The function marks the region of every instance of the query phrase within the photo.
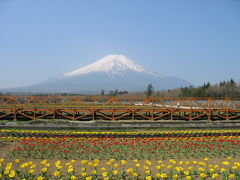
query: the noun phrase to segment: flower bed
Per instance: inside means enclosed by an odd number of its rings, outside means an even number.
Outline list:
[[[240,175],[239,171],[240,165],[239,159],[240,151],[240,140],[238,134],[239,130],[218,130],[172,131],[121,132],[81,132],[59,131],[43,131],[9,130],[1,130],[0,145],[0,179],[83,179],[178,179],[240,179]]]
[[[167,161],[157,160],[152,161],[148,160],[144,161],[134,160],[123,160],[117,161],[114,159],[110,159],[105,161],[101,161],[97,159],[91,160],[82,160],[80,161],[76,160],[62,161],[60,160],[50,161],[46,159],[41,161],[26,161],[18,159],[10,161],[5,161],[4,159],[0,159],[0,179],[35,179],[39,180],[48,179],[71,179],[69,180],[81,179],[85,180],[100,179],[106,180],[113,179],[144,179],[149,180],[154,179],[158,180],[169,179],[181,180],[186,179],[188,180],[193,179],[239,179],[240,175],[239,170],[240,166],[240,162],[233,160],[230,156],[222,161],[215,161],[215,163],[210,162],[208,158],[190,161],[189,160],[183,161],[182,160],[178,161],[171,159]]]

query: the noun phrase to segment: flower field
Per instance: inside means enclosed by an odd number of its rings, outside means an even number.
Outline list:
[[[167,131],[115,132],[86,132],[54,131],[6,130],[0,130],[0,179],[103,179],[177,179],[181,180],[186,179],[240,179],[240,140],[238,130],[221,130]]]

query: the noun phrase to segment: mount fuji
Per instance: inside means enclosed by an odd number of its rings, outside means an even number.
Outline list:
[[[71,92],[84,93],[99,93],[103,90],[108,91],[118,89],[118,90],[137,91],[144,91],[148,84],[152,83],[155,90],[160,90],[177,88],[192,85],[188,81],[175,77],[161,75],[157,73],[149,71],[122,55],[109,55],[89,65],[64,74],[56,78],[31,86],[18,88],[13,88],[19,92]]]

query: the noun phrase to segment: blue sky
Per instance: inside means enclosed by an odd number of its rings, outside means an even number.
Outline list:
[[[128,0],[49,0],[39,0],[35,1],[29,0],[0,0],[0,61],[1,65],[0,76],[0,88],[14,87],[34,84],[89,64],[109,54],[121,54],[126,56],[146,68],[161,74],[180,77],[191,82],[196,86],[208,81],[214,83],[232,78],[240,82],[240,0],[234,0]]]

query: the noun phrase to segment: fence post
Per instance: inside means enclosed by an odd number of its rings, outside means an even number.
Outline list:
[[[208,98],[208,121],[212,120],[211,119],[211,114],[210,101],[212,99]]]
[[[17,99],[16,98],[18,97],[14,97],[14,120],[17,120],[17,114],[16,116],[17,106],[17,102],[16,101]]]
[[[229,120],[229,102],[230,100],[228,96],[226,99],[226,120]]]

